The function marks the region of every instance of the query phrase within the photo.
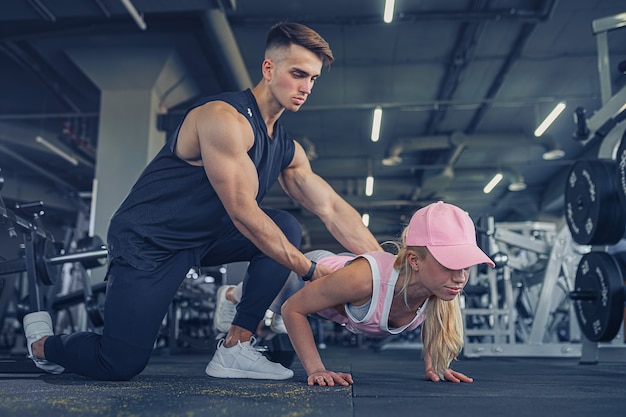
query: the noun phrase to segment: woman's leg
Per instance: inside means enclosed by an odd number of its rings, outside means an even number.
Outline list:
[[[276,314],[280,314],[280,310],[284,302],[290,297],[302,288],[304,287],[305,283],[295,272],[291,272],[285,284],[270,306],[269,309]],[[316,250],[305,253],[306,257],[311,260],[317,262],[326,257],[335,255],[334,253],[324,250]]]

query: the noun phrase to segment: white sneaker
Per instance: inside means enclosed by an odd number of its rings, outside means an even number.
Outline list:
[[[234,288],[234,285],[223,285],[218,289],[216,306],[214,316],[214,328],[220,332],[227,333],[236,314],[236,305],[238,304],[233,303],[226,298],[226,293],[230,288]]]
[[[260,379],[283,380],[293,377],[293,371],[284,367],[280,364],[269,361],[265,356],[254,348],[255,339],[254,337],[249,341],[243,343],[239,342],[234,346],[230,348],[223,347],[224,339],[220,340],[215,354],[207,366],[205,372],[210,376],[220,378],[237,378]]]
[[[282,315],[278,314],[274,314],[271,321],[270,328],[274,333],[281,334],[287,334],[287,330],[284,324],[284,322],[282,318]]]
[[[23,320],[23,324],[30,360],[31,358],[37,367],[47,372],[54,374],[60,374],[66,369],[61,366],[43,359],[40,359],[33,356],[31,346],[33,342],[37,341],[46,336],[50,336],[54,335],[52,325],[52,320],[48,312],[43,311],[27,314]]]

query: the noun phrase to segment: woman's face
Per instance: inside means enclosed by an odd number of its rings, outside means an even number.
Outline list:
[[[453,300],[462,290],[466,284],[469,276],[469,268],[458,270],[451,270],[442,265],[427,251],[425,259],[418,259],[418,273],[421,279],[422,284],[434,295],[442,300],[449,301]]]

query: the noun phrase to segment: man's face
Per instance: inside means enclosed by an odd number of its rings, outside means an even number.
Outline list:
[[[311,93],[314,84],[321,72],[322,64],[322,60],[314,53],[303,47],[296,45],[291,45],[290,47],[279,50],[272,51],[264,63],[264,66],[269,65],[266,77],[271,92],[280,105],[286,109],[293,112],[298,111]]]

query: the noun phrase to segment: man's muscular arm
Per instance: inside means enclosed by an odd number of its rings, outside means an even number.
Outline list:
[[[195,123],[202,162],[208,179],[214,188],[236,228],[249,239],[264,253],[276,261],[299,274],[305,274],[311,266],[311,262],[294,246],[290,243],[278,226],[261,210],[256,201],[258,189],[258,176],[254,165],[247,154],[254,142],[253,132],[248,122],[233,107],[221,102],[214,102],[200,108],[195,116]]]
[[[332,188],[326,181],[312,171],[310,164],[302,147],[296,142],[296,150],[294,158],[290,166],[281,174],[280,183],[287,194],[321,219],[331,234],[347,249],[356,254],[360,254],[370,251],[382,250],[379,244],[367,227],[363,224],[359,213],[338,194]]]

